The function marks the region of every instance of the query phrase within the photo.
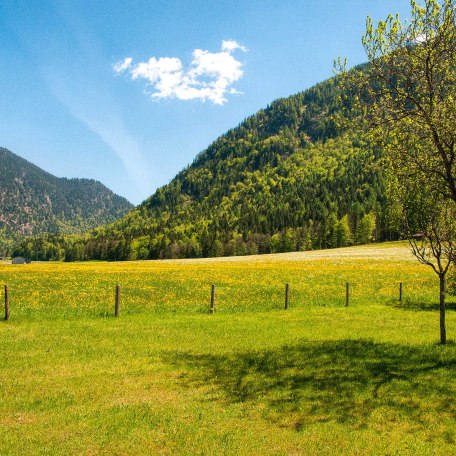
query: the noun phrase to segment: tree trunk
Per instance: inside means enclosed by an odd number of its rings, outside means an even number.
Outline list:
[[[446,342],[446,336],[445,315],[445,311],[446,283],[446,279],[445,274],[439,274],[440,290],[440,343],[445,346]]]

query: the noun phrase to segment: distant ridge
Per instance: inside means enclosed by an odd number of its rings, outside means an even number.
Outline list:
[[[81,233],[102,224],[111,222],[119,218],[132,209],[133,205],[124,198],[115,194],[101,183],[90,179],[76,179],[58,178],[22,158],[5,148],[0,148],[0,250],[5,250],[6,240],[17,239],[22,236],[35,235],[45,233]]]

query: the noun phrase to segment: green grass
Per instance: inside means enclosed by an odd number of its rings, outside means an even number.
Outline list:
[[[409,258],[402,246],[390,245],[228,260],[160,262],[0,265],[0,281],[9,283],[11,298],[11,321],[0,323],[0,455],[36,454],[363,454],[453,454],[456,443],[456,344],[438,346],[437,282],[432,272]],[[122,313],[119,319],[112,317],[115,283],[122,285]],[[217,314],[208,315],[211,282],[217,284]],[[448,337],[455,339],[456,315],[452,306],[448,313]],[[282,310],[285,281],[291,284],[290,310]],[[344,307],[345,281],[352,283],[351,306]],[[404,281],[405,303],[397,303],[398,281]]]

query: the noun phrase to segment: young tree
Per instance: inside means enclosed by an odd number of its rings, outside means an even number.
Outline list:
[[[423,179],[422,183],[416,182],[412,185],[409,181],[405,186],[403,181],[396,181],[395,191],[397,203],[400,207],[400,213],[402,217],[402,225],[403,231],[409,241],[413,254],[423,264],[431,267],[438,276],[439,280],[440,337],[441,344],[446,344],[446,326],[445,322],[446,304],[446,276],[450,266],[456,257],[456,203],[452,200],[430,190]]]
[[[367,18],[366,31],[362,41],[370,64],[347,73],[339,59],[339,67],[343,72],[342,83],[351,88],[351,95],[355,101],[345,100],[352,116],[356,116],[359,124],[368,127],[370,136],[383,148],[385,168],[389,176],[390,188],[394,188],[399,217],[404,221],[404,233],[409,239],[412,251],[419,261],[431,267],[439,275],[440,289],[440,321],[441,343],[446,344],[445,313],[445,278],[450,264],[455,258],[456,172],[456,47],[455,0],[423,0],[422,4],[411,0],[411,20],[405,23],[401,22],[398,15],[391,15],[374,27],[371,19]]]
[[[367,244],[373,240],[373,233],[375,229],[376,223],[376,218],[374,213],[369,213],[364,215],[358,223],[356,230],[355,237],[357,244]]]
[[[6,233],[6,229],[1,227],[0,232],[0,256],[6,256],[10,254],[13,247],[13,240],[8,237]]]
[[[342,219],[338,221],[335,227],[333,238],[333,245],[337,247],[344,247],[352,244],[353,240],[348,218],[348,215],[345,215]]]

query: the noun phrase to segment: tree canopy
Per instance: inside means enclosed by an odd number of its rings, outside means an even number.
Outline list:
[[[417,179],[425,174],[428,184],[446,196],[456,201],[456,158],[455,154],[456,132],[456,33],[454,0],[427,0],[421,5],[411,0],[411,20],[403,24],[398,16],[389,15],[385,21],[380,21],[375,28],[371,19],[367,19],[366,32],[362,40],[370,64],[346,74],[345,79],[350,87],[349,96],[353,98],[353,106],[349,118],[353,119],[353,115],[370,127],[372,136],[386,153],[384,157],[389,166],[400,179]]]

